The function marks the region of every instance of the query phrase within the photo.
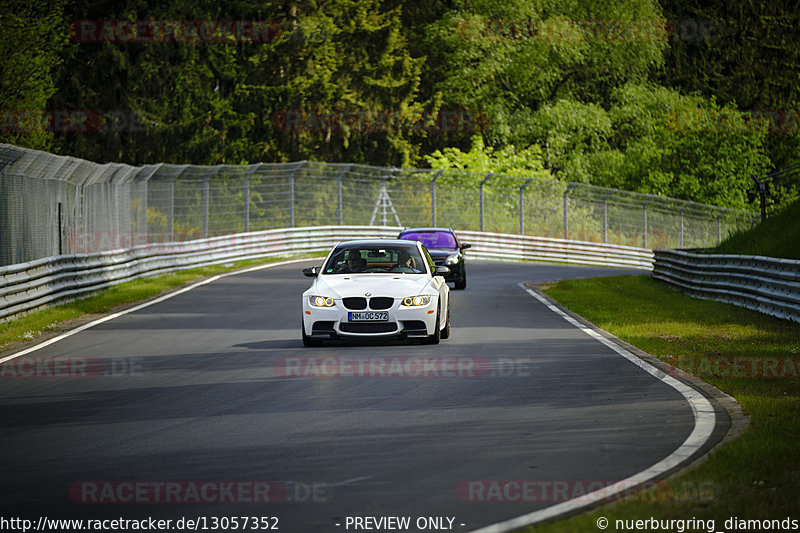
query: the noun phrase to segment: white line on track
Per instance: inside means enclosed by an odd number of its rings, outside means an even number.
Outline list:
[[[473,533],[501,533],[531,525],[582,509],[614,496],[626,493],[636,486],[661,476],[685,462],[705,444],[711,436],[715,427],[716,419],[713,407],[702,394],[665,373],[567,314],[531,289],[520,283],[524,290],[572,325],[616,352],[634,364],[679,392],[691,405],[695,421],[693,430],[684,442],[668,456],[646,469],[616,483],[593,492],[565,502],[475,530]]]
[[[256,271],[277,266],[306,261],[313,261],[313,258],[300,259],[283,261],[261,265],[241,270],[216,275],[202,281],[169,293],[165,295],[122,311],[108,315],[96,320],[80,326],[36,345],[0,359],[0,364],[28,354],[55,343],[66,338],[103,323],[114,319],[129,313],[135,312],[196,288],[213,282],[225,277]]]

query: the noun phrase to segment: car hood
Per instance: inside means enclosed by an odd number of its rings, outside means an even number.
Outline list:
[[[364,296],[366,292],[371,292],[373,296],[387,296],[395,298],[401,298],[419,294],[427,286],[429,279],[426,275],[400,274],[349,274],[351,275],[319,276],[316,280],[316,289],[321,295],[338,298],[357,296]]]
[[[429,248],[428,251],[432,257],[445,257],[450,255],[454,255],[458,254],[458,249],[448,248]]]

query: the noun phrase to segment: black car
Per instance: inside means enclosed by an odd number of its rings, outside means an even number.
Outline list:
[[[437,266],[442,265],[447,266],[451,272],[445,277],[446,281],[454,283],[454,288],[460,290],[466,287],[467,278],[463,250],[470,248],[471,244],[461,244],[452,228],[430,227],[422,227],[418,228],[406,228],[399,234],[398,239],[413,240],[423,243]]]

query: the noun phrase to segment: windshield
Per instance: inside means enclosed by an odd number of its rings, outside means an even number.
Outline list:
[[[349,246],[336,249],[324,266],[321,273],[325,274],[378,273],[389,273],[418,274],[425,273],[425,268],[423,260],[416,247],[404,246]]]
[[[456,240],[453,234],[445,231],[437,231],[433,232],[411,232],[403,233],[400,238],[408,240],[415,240],[423,243],[428,248],[457,248]]]

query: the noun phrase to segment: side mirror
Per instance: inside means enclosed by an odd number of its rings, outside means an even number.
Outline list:
[[[461,250],[464,250],[472,247],[472,245],[467,243],[468,244],[462,244],[461,246]]]
[[[450,273],[450,271],[449,267],[445,266],[436,266],[434,270],[433,275],[436,276],[445,276]]]
[[[303,274],[307,277],[317,277],[321,268],[318,266],[313,266],[315,267],[309,267],[302,270]]]

